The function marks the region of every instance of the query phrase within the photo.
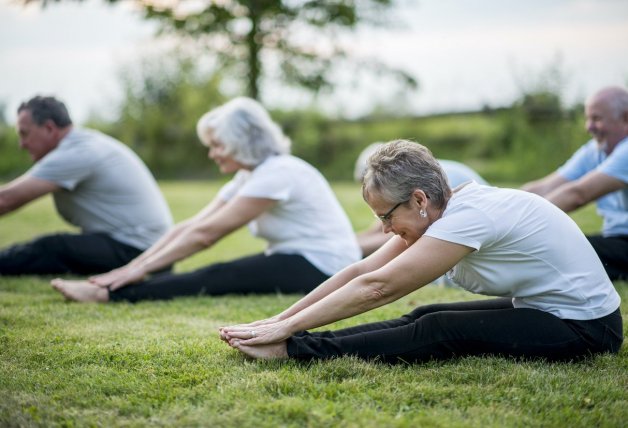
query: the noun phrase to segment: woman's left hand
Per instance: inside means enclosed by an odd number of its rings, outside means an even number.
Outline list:
[[[237,340],[241,345],[252,346],[275,343],[283,341],[290,337],[293,333],[289,327],[287,320],[283,320],[274,323],[255,326],[239,326],[223,327],[221,330],[221,335],[232,347]]]

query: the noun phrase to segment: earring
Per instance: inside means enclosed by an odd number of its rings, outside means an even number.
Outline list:
[[[425,210],[423,209],[421,209],[419,213],[420,217],[423,218],[427,217],[427,214]]]

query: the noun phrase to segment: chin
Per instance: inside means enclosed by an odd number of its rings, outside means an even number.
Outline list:
[[[404,235],[405,236],[401,236],[401,238],[405,243],[407,247],[409,247],[414,244],[417,240],[418,239],[408,237]]]

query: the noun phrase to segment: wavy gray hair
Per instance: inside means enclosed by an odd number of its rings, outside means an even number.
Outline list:
[[[444,207],[451,193],[446,176],[440,165],[429,150],[421,144],[406,140],[395,140],[382,145],[368,158],[366,169],[362,181],[362,190],[365,201],[373,193],[377,193],[387,201],[391,203],[408,202],[414,190],[420,189],[428,196],[436,208],[440,209]]]
[[[267,111],[255,100],[244,97],[238,97],[210,111],[202,116],[197,123],[197,134],[200,140],[205,146],[209,146],[212,139],[216,139],[225,146],[226,153],[242,164],[253,166],[257,166],[270,156],[289,153],[291,142],[283,133],[279,126],[271,119]]]

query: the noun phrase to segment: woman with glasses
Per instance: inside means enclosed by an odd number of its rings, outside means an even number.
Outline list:
[[[472,180],[480,184],[489,185],[480,175],[468,166],[459,162],[443,159],[437,159],[438,162],[446,176],[451,188],[455,188],[459,185]],[[357,234],[357,239],[361,249],[363,257],[370,255],[390,239],[395,234],[383,232],[380,221],[375,221],[370,227],[362,231]],[[376,142],[366,147],[360,154],[355,162],[354,173],[354,179],[360,183],[366,169],[368,158],[384,143]],[[449,281],[443,277],[442,283],[449,284]]]
[[[484,186],[472,182],[451,190],[440,166],[426,147],[407,141],[396,141],[384,145],[370,157],[363,181],[363,197],[383,224],[384,231],[391,231],[396,235],[372,255],[342,270],[285,311],[269,319],[220,329],[221,339],[253,358],[324,359],[346,355],[392,362],[416,362],[472,355],[493,355],[568,360],[605,352],[618,352],[623,339],[619,297],[590,244],[574,222],[559,209],[539,196],[522,191]],[[446,273],[461,287],[471,292],[496,297],[490,299],[422,306],[397,319],[357,326],[336,331],[310,332],[306,331],[383,306],[423,286]]]
[[[230,293],[301,293],[309,291],[332,275],[360,258],[360,251],[349,220],[324,177],[311,165],[289,154],[290,143],[262,106],[252,99],[238,98],[207,113],[197,123],[197,133],[202,143],[209,147],[209,158],[215,162],[223,174],[235,174],[232,180],[223,187],[213,201],[194,217],[177,225],[148,250],[122,268],[81,281],[52,280],[53,286],[71,300],[104,302],[122,300],[133,302],[146,299],[167,299],[178,296],[201,295],[218,295]],[[254,235],[267,240],[268,246],[264,253],[212,265],[187,273],[150,275],[213,245],[222,238],[247,224]]]

